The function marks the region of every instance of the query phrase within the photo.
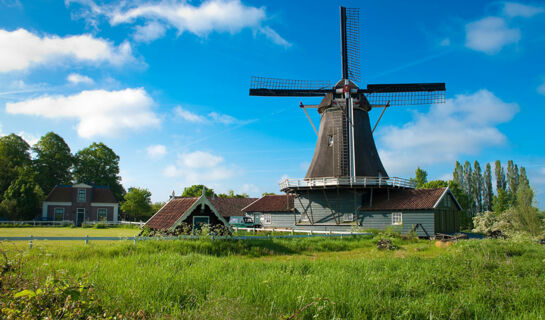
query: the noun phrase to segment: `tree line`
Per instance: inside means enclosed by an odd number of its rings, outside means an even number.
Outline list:
[[[48,132],[35,144],[31,146],[22,138],[14,133],[0,138],[0,217],[12,220],[29,220],[39,215],[42,202],[50,191],[58,184],[71,184],[77,182],[109,186],[116,198],[121,200],[126,193],[121,183],[121,178],[119,174],[119,156],[111,149],[101,142],[94,142],[89,146],[73,154],[64,139],[54,132]]]

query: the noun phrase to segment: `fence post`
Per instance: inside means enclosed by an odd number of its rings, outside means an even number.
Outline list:
[[[87,245],[89,240],[88,239],[89,236],[87,235],[86,234],[85,245]]]
[[[312,236],[313,235],[313,231],[311,229],[310,231],[310,235]]]
[[[133,244],[136,245],[136,237],[134,237],[133,240]]]

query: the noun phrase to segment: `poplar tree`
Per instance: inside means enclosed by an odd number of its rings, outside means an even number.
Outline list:
[[[492,180],[491,167],[490,163],[487,163],[486,166],[485,171],[483,174],[483,187],[482,191],[483,205],[483,211],[492,211],[493,195]]]
[[[479,162],[475,159],[472,180],[473,185],[472,188],[472,195],[475,202],[475,208],[477,213],[480,213],[484,211],[483,208],[483,178]]]
[[[453,182],[457,184],[460,188],[463,188],[464,184],[463,173],[463,169],[461,165],[458,161],[456,161],[455,168],[453,174]]]
[[[520,168],[519,183],[519,188],[522,186],[526,187],[530,187],[529,180],[528,180],[525,167],[520,166],[522,167]]]
[[[513,160],[509,160],[508,162],[507,169],[507,186],[508,194],[513,197],[516,195],[517,188],[518,172],[518,167],[514,164]]]
[[[506,182],[505,173],[500,161],[501,160],[496,160],[495,165],[495,169],[496,187],[497,191],[501,190],[505,191],[506,189]]]
[[[473,196],[473,177],[472,170],[470,162],[466,160],[464,163],[463,168],[463,189],[468,196],[469,196],[471,200],[469,204],[470,205],[469,210],[469,211],[473,216],[475,212],[475,200]]]

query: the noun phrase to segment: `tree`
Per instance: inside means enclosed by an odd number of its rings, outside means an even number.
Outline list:
[[[249,197],[248,194],[244,193],[240,194],[235,194],[233,190],[229,190],[227,194],[221,193],[217,195],[220,198],[247,198]]]
[[[76,182],[90,183],[92,184],[109,186],[117,200],[122,199],[125,191],[120,182],[121,178],[119,175],[119,156],[111,149],[102,143],[93,143],[90,146],[79,151],[75,156],[74,178]]]
[[[496,190],[506,190],[506,180],[504,170],[499,159],[495,163],[495,170],[496,186]]]
[[[453,182],[457,184],[461,188],[464,184],[463,168],[459,162],[457,161],[456,160],[455,168],[453,174]]]
[[[483,205],[483,211],[491,211],[492,209],[493,198],[494,194],[493,193],[492,182],[491,171],[491,167],[490,163],[487,163],[485,171],[483,175],[483,187],[482,191]]]
[[[472,181],[473,182],[472,191],[473,191],[472,196],[475,202],[475,208],[477,213],[483,212],[483,200],[482,196],[483,190],[483,185],[484,183],[479,162],[475,160]]]
[[[262,195],[262,197],[270,195],[277,195],[273,192],[263,192]]]
[[[519,178],[518,167],[514,164],[513,160],[509,160],[508,162],[507,171],[507,187],[508,193],[511,198],[515,198],[518,187],[518,182]]]
[[[506,190],[500,188],[497,192],[497,196],[494,197],[492,209],[498,214],[499,214],[503,212],[509,208],[509,197]]]
[[[529,180],[528,180],[525,167],[522,167],[521,165],[520,171],[519,184],[519,188],[523,186],[528,187],[529,189],[530,185]]]
[[[44,198],[44,194],[36,181],[36,174],[30,166],[23,168],[18,168],[19,173],[17,179],[12,182],[4,194],[3,207],[7,208],[11,208],[11,215],[15,215],[16,219],[28,220],[33,219],[39,211],[40,205]]]
[[[37,174],[37,181],[43,191],[47,193],[51,191],[53,187],[59,184],[69,184],[72,179],[71,169],[73,165],[74,159],[69,147],[66,143],[63,138],[53,132],[48,132],[32,147],[32,151],[36,154],[33,164]]]
[[[427,172],[419,167],[417,167],[417,169],[415,171],[415,176],[414,180],[416,183],[416,188],[422,188],[427,181]]]
[[[1,198],[12,182],[17,179],[20,172],[19,168],[23,168],[31,164],[31,160],[29,151],[30,147],[26,141],[19,136],[14,134],[11,134],[7,136],[0,137],[0,196]]]
[[[439,188],[448,187],[448,182],[443,180],[434,180],[427,182],[421,187],[424,188],[431,188],[435,189]]]
[[[151,200],[151,193],[149,190],[142,188],[129,188],[128,192],[124,196],[125,201],[121,204],[121,208],[127,215],[127,220],[146,220],[150,217],[152,213]]]
[[[182,197],[199,197],[202,195],[203,189],[204,187],[205,191],[205,195],[208,197],[212,197],[215,194],[213,189],[207,187],[201,184],[197,185],[193,185],[189,187],[184,188],[184,190],[182,194]]]
[[[470,162],[466,160],[464,163],[463,168],[463,180],[464,184],[463,184],[462,188],[467,195],[470,199],[469,206],[468,208],[469,212],[472,216],[475,215],[476,210],[475,209],[476,205],[475,199],[472,197],[474,192],[473,191],[474,187],[473,180],[472,168]]]

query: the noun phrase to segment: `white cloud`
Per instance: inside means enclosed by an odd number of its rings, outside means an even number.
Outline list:
[[[185,120],[185,121],[197,123],[203,123],[207,121],[208,120],[204,117],[182,108],[181,106],[174,107],[174,111],[175,115]]]
[[[506,137],[497,129],[496,125],[510,121],[519,110],[519,106],[515,103],[505,103],[488,90],[484,89],[470,95],[459,95],[443,104],[432,105],[428,113],[416,113],[413,121],[401,127],[391,126],[380,128],[378,134],[378,143],[380,156],[386,168],[396,174],[411,174],[415,167],[442,163],[452,163],[463,154],[478,154],[483,148],[502,145],[506,143]]]
[[[52,119],[65,118],[74,118],[78,120],[77,129],[78,135],[85,138],[90,138],[96,136],[114,136],[126,129],[136,129],[157,126],[161,122],[151,109],[155,101],[142,88],[114,91],[99,90],[83,91],[77,94],[69,96],[44,96],[19,102],[6,104],[6,111],[11,114],[20,114],[38,116]]]
[[[133,36],[136,41],[145,42],[150,42],[164,36],[166,29],[164,25],[160,23],[156,22],[151,22],[142,26],[135,26],[135,33]]]
[[[163,173],[166,177],[173,178],[177,178],[181,179],[182,185],[203,184],[209,184],[214,185],[221,181],[224,181],[233,177],[237,172],[237,170],[223,164],[224,159],[220,156],[214,155],[208,152],[202,151],[195,151],[195,152],[179,154],[176,163],[168,166],[164,169]]]
[[[82,75],[75,73],[71,73],[67,78],[68,81],[73,84],[81,84],[79,83],[88,84],[92,84],[95,82],[90,77],[83,75]]]
[[[444,38],[439,44],[440,46],[444,46],[447,47],[451,45],[451,41],[450,38]]]
[[[190,168],[211,168],[216,166],[223,161],[223,157],[216,156],[210,153],[201,151],[194,151],[196,152],[182,154],[180,158],[184,165]]]
[[[167,152],[167,150],[165,146],[163,145],[157,144],[159,145],[153,145],[149,146],[146,150],[148,156],[153,159],[159,159],[165,156]]]
[[[245,193],[251,196],[258,196],[260,193],[260,188],[257,186],[253,184],[243,184],[239,189],[237,193],[242,194],[240,193]]]
[[[133,59],[129,43],[125,42],[117,47],[110,42],[87,34],[62,37],[56,36],[40,36],[32,33],[24,29],[18,29],[14,31],[0,30],[0,72],[5,72],[23,70],[35,65],[39,65],[57,63],[66,59],[73,59],[79,61],[95,63],[100,62],[107,62],[116,65],[124,63]]]
[[[545,82],[544,80],[543,84],[542,84],[537,88],[537,92],[540,94],[545,95]]]
[[[497,54],[504,46],[518,42],[521,37],[521,31],[517,28],[509,28],[503,18],[495,17],[487,17],[477,21],[466,24],[466,47],[489,54]]]
[[[143,21],[147,23],[144,27],[140,26],[135,27],[142,32],[142,28],[148,28],[145,32],[153,35],[149,41],[163,35],[166,28],[171,27],[177,29],[179,35],[187,32],[203,37],[212,32],[227,32],[233,34],[238,32],[245,28],[249,28],[264,35],[274,43],[287,47],[291,45],[271,28],[262,24],[267,17],[264,7],[253,7],[242,4],[240,0],[207,0],[197,5],[192,5],[188,1],[178,0],[155,2],[143,1],[136,4],[129,2],[124,2],[118,5],[106,5],[100,6],[89,0],[67,0],[67,6],[72,2],[78,2],[89,7],[89,11],[82,15],[87,21],[92,20],[92,24],[96,24],[96,16],[104,15],[109,18],[110,25],[127,24],[135,24]],[[137,29],[136,35],[140,36]]]
[[[174,107],[174,114],[178,117],[186,121],[196,123],[204,123],[208,124],[213,123],[219,123],[223,124],[228,125],[236,123],[240,123],[241,121],[231,116],[226,114],[222,114],[215,112],[208,113],[207,116],[200,115],[185,109],[180,106]]]
[[[213,121],[228,125],[234,123],[239,121],[235,118],[231,116],[225,114],[221,114],[214,112],[212,112],[207,115],[213,120]]]
[[[543,13],[545,12],[545,8],[528,5],[526,5],[519,3],[509,2],[505,2],[503,10],[503,14],[509,17],[521,17],[528,18],[532,17],[537,14]]]

